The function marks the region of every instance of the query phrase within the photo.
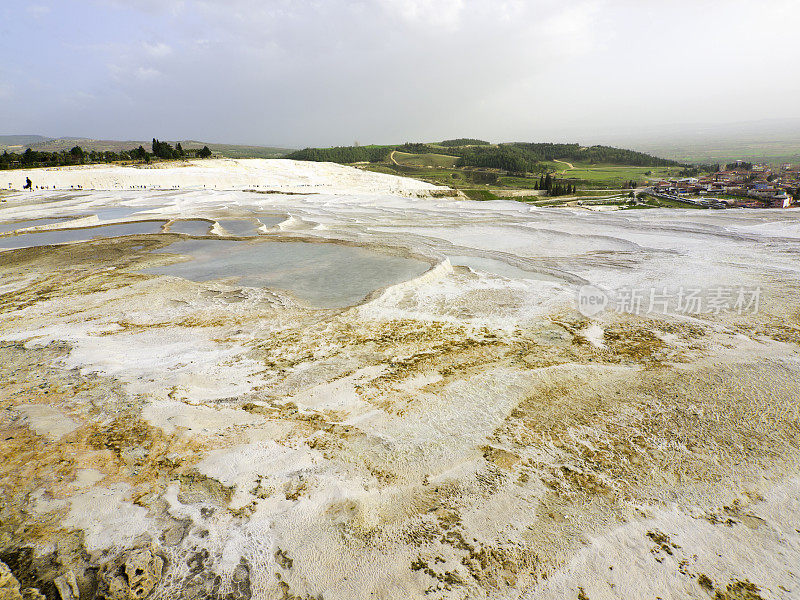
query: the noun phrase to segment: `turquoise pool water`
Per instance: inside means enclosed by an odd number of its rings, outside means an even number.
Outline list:
[[[289,291],[300,300],[312,306],[323,308],[340,308],[358,303],[374,290],[419,276],[430,268],[429,264],[422,261],[383,254],[363,248],[330,243],[290,242],[257,242],[214,240],[184,240],[159,251],[186,256],[191,260],[166,266],[144,269],[145,273],[176,276],[196,281],[205,281],[234,278],[237,285],[249,287],[262,287]]]

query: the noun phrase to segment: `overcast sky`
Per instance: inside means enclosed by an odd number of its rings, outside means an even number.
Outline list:
[[[706,123],[800,117],[800,0],[359,0],[1,0],[0,5],[0,133],[123,139],[183,139],[290,146],[385,143],[471,136],[497,141],[589,140],[686,123]]]

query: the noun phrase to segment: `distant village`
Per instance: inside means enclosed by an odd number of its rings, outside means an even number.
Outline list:
[[[649,191],[658,197],[716,208],[740,207],[745,208],[790,208],[793,204],[800,205],[800,165],[783,164],[780,168],[750,163],[739,160],[707,175],[696,177],[649,182],[650,187]]]

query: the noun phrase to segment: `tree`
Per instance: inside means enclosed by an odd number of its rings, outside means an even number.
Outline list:
[[[213,154],[206,144],[200,151],[199,150],[197,156],[200,158],[210,158]]]
[[[168,142],[162,142],[155,138],[152,139],[152,147],[153,153],[157,158],[168,159],[179,158],[179,154]]]
[[[36,166],[53,167],[80,164],[134,160],[149,162],[151,155],[141,146],[132,150],[119,152],[94,150],[90,151],[83,150],[80,146],[74,146],[72,149],[55,152],[40,152],[28,149],[22,154],[11,153],[4,151],[0,156],[0,169],[7,169]]]
[[[145,160],[148,156],[148,154],[141,144],[137,149],[132,150],[130,153],[131,158],[135,160]]]
[[[446,140],[442,141],[439,145],[447,147],[455,147],[475,145],[490,145],[490,143],[482,140],[471,138],[459,138],[458,139]]]

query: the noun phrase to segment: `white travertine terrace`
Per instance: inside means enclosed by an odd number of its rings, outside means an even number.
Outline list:
[[[23,515],[33,501],[42,530],[25,541],[46,554],[59,537],[81,528],[88,558],[61,558],[79,576],[115,556],[137,551],[164,558],[151,598],[199,597],[216,582],[219,598],[361,598],[692,599],[743,591],[786,600],[800,596],[799,470],[800,320],[798,315],[800,211],[647,210],[594,213],[577,209],[539,209],[515,202],[481,202],[415,196],[426,184],[385,179],[338,166],[270,161],[270,189],[318,192],[311,195],[260,194],[221,188],[252,187],[240,162],[209,163],[184,170],[218,190],[38,192],[8,196],[0,211],[1,221],[84,215],[117,206],[140,209],[123,220],[253,217],[263,213],[286,217],[258,239],[346,243],[427,260],[432,268],[420,277],[377,290],[359,305],[333,311],[304,306],[284,291],[143,275],[137,269],[168,258],[152,251],[146,236],[0,253],[0,329],[4,414],[6,479],[20,490],[7,505]],[[718,313],[581,316],[575,308],[576,290],[587,283],[606,288],[761,287],[761,304],[756,314]],[[119,182],[161,187],[161,168]],[[17,440],[25,440],[26,479],[14,479],[23,472]],[[70,171],[47,181],[69,183]],[[60,480],[44,476],[58,466]]]
[[[83,190],[177,189],[186,190],[257,190],[299,193],[343,193],[350,194],[385,193],[411,195],[447,189],[415,180],[355,169],[332,163],[315,163],[289,160],[243,159],[211,159],[180,162],[158,163],[152,165],[123,166],[107,164],[5,171],[0,174],[0,190],[23,190],[27,177],[31,179],[34,189]]]

